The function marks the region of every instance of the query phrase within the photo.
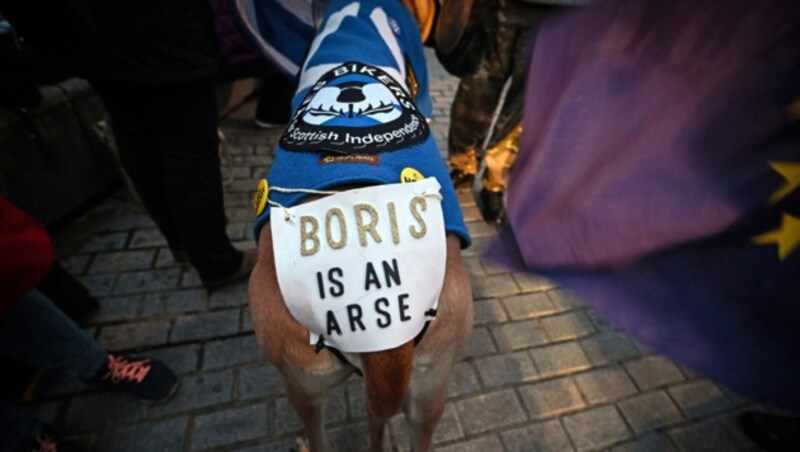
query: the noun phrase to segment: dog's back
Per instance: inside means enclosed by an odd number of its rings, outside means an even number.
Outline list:
[[[372,450],[381,450],[386,422],[402,407],[411,426],[413,449],[426,451],[443,409],[448,378],[472,328],[472,299],[468,275],[461,261],[460,248],[470,242],[448,175],[424,118],[430,109],[422,50],[415,24],[400,2],[365,1],[355,2],[335,1],[306,59],[293,107],[294,117],[280,141],[256,226],[260,257],[250,280],[250,302],[255,332],[267,356],[283,375],[289,399],[303,421],[312,450],[325,450],[324,407],[326,392],[355,372],[364,373]],[[340,202],[325,206],[324,191],[391,184],[410,183],[368,197],[369,188],[359,188],[327,199]],[[373,201],[344,202],[349,195],[366,197]],[[263,207],[268,197],[273,213]],[[373,261],[380,270],[370,272]]]

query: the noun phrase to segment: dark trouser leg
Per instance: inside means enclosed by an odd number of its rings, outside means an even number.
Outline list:
[[[78,321],[91,310],[96,309],[99,305],[98,300],[92,296],[86,287],[66,270],[61,265],[59,262],[55,262],[47,276],[38,285],[38,290],[55,303],[57,307],[74,320]]]
[[[41,423],[30,409],[15,403],[6,401],[0,401],[0,449],[13,451],[20,450],[26,445],[25,443],[40,432],[42,427]]]
[[[167,240],[172,251],[182,251],[187,248],[173,221],[169,205],[166,197],[164,157],[155,139],[148,116],[154,105],[148,105],[148,100],[140,97],[140,90],[112,85],[94,83],[94,87],[100,95],[111,117],[111,125],[119,153],[120,160],[146,210]]]
[[[291,114],[291,101],[296,90],[297,86],[295,81],[287,79],[285,76],[274,74],[272,75],[264,76],[260,81],[258,101],[255,115],[255,119],[263,123],[280,125],[284,125],[289,122]]]
[[[160,101],[153,123],[156,139],[165,156],[167,198],[173,214],[173,219],[187,246],[189,257],[202,279],[211,280],[227,276],[239,269],[243,255],[231,245],[225,230],[227,221],[225,217],[217,131],[217,108],[213,80],[162,88],[158,93]]]
[[[237,271],[242,261],[242,253],[233,248],[226,234],[217,133],[217,110],[213,80],[155,87],[101,87],[100,92],[108,107],[115,129],[128,130],[129,123],[134,132],[148,132],[147,140],[137,137],[128,142],[129,133],[123,133],[123,142],[117,139],[120,155],[127,155],[123,161],[135,185],[160,194],[158,200],[142,198],[150,212],[152,206],[160,212],[163,206],[167,206],[168,226],[174,229],[185,248],[193,265],[204,280],[219,279]],[[146,170],[149,160],[160,165],[159,169]],[[152,154],[154,148],[158,152],[158,158]],[[140,149],[147,144],[149,149]],[[146,128],[140,126],[144,121]]]
[[[0,357],[44,368],[62,378],[86,380],[94,376],[107,359],[108,353],[92,336],[82,330],[46,297],[38,291],[33,291],[24,297],[14,302],[0,318]],[[16,450],[41,431],[42,424],[29,409],[12,402],[0,401],[0,450]]]

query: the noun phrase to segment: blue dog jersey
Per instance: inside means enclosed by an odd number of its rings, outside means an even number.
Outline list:
[[[424,56],[416,23],[401,2],[359,1],[336,0],[331,6],[320,30],[309,51],[292,104],[292,118],[277,147],[274,161],[268,176],[269,187],[296,190],[323,190],[342,185],[400,183],[403,169],[412,168],[425,177],[435,177],[441,186],[442,206],[446,231],[460,236],[463,248],[469,246],[471,242],[453,186],[425,118],[431,109]],[[268,201],[287,207],[297,205],[307,194],[269,190]],[[269,208],[256,219],[254,236],[258,239],[261,227],[269,220]]]

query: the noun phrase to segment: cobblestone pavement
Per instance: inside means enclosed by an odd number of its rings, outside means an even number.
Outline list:
[[[566,292],[541,277],[510,273],[480,258],[480,251],[497,231],[481,221],[473,201],[462,196],[462,205],[476,244],[463,255],[472,277],[475,299],[475,326],[464,360],[455,368],[444,415],[434,438],[438,451],[606,450],[619,451],[730,451],[755,449],[735,424],[735,415],[750,403],[641,347],[623,333],[612,328]],[[181,376],[182,388],[172,401],[153,406],[119,395],[100,393],[79,384],[42,379],[36,390],[34,406],[45,420],[56,421],[102,451],[164,451],[201,450],[274,451],[292,449],[302,427],[288,403],[276,371],[264,362],[254,339],[248,313],[245,282],[209,295],[203,290],[193,269],[176,264],[151,220],[120,192],[68,227],[56,240],[65,255],[63,262],[102,302],[87,327],[109,348],[146,352],[167,361]],[[230,179],[225,198],[230,234],[240,248],[252,246],[250,201],[258,178],[267,168],[278,133],[255,130],[249,123],[252,104],[224,123],[231,155],[223,170]],[[333,444],[341,451],[366,449],[367,435],[362,383],[356,376],[329,396],[328,425]],[[444,149],[450,103],[458,82],[436,67],[431,70],[433,97],[437,116],[432,126],[437,140]],[[390,425],[392,449],[408,450],[408,434],[400,415]]]

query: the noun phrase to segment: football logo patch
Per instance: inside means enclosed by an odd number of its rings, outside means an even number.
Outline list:
[[[420,143],[429,137],[429,129],[426,121],[417,109],[407,91],[390,76],[377,67],[350,61],[328,72],[310,89],[280,140],[280,145],[285,149],[297,151],[329,151],[347,154],[368,154],[407,148]]]

